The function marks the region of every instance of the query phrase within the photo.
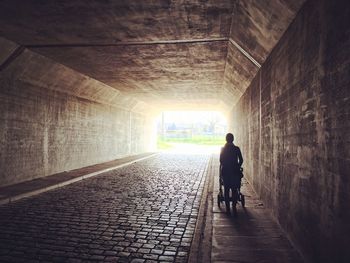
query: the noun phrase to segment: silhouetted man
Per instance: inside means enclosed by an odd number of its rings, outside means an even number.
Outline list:
[[[230,214],[229,196],[230,188],[233,194],[235,193],[234,190],[240,187],[241,179],[241,173],[240,169],[243,162],[243,158],[239,147],[233,145],[234,137],[232,133],[228,133],[226,136],[226,142],[225,146],[221,150],[220,159],[220,163],[221,175],[223,180],[224,188],[224,193],[226,209],[227,213]]]

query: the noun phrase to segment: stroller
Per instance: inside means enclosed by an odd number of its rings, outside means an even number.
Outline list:
[[[240,171],[240,173],[239,186],[235,188],[232,192],[232,194],[228,200],[232,202],[232,206],[234,214],[236,215],[237,211],[236,209],[236,205],[239,201],[244,209],[245,207],[245,199],[244,195],[240,192],[241,182],[242,177],[243,179],[243,169],[241,166]],[[219,186],[219,192],[217,196],[217,203],[219,208],[221,207],[221,203],[226,201],[225,200],[225,199],[222,188],[224,184],[223,181],[221,167],[220,167]]]

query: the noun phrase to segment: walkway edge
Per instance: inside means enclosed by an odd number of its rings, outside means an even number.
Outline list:
[[[212,232],[212,220],[213,212],[212,214],[213,198],[213,185],[212,166],[214,155],[212,155],[209,161],[205,171],[205,181],[203,189],[202,198],[200,204],[195,230],[192,242],[189,256],[188,263],[200,263],[204,262],[208,263],[211,262],[211,254]]]
[[[153,157],[159,153],[153,153],[155,154],[148,155],[148,156],[133,160],[119,165],[108,168],[95,172],[90,173],[80,176],[76,177],[72,179],[54,184],[37,190],[26,192],[21,194],[8,197],[4,198],[5,199],[0,199],[0,205],[2,205],[14,202],[19,200],[25,198],[40,194],[49,191],[68,185],[79,181],[87,179],[94,176],[100,175],[100,174],[108,172],[112,170],[124,167],[133,163],[137,162]]]

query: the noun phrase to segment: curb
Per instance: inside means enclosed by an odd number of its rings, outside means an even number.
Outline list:
[[[213,200],[213,190],[212,165],[214,156],[213,154],[210,158],[205,171],[205,180],[198,215],[195,230],[188,259],[188,263],[194,263],[211,262],[211,255],[212,233],[212,220],[213,212],[212,214]]]

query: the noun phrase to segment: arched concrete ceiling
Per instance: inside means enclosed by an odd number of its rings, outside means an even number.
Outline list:
[[[180,107],[204,107],[228,109],[239,99],[262,64],[298,11],[304,0],[198,0],[194,1],[176,0],[153,0],[97,1],[69,0],[54,1],[22,0],[2,0],[0,4],[0,35],[79,72],[106,84],[111,88],[121,91],[140,101],[165,108]]]
[[[125,93],[112,88],[107,85],[67,67],[48,58],[31,51],[27,49],[21,48],[13,42],[0,37],[0,90],[6,94],[17,89],[20,89],[33,87],[43,89],[42,94],[46,94],[44,90],[56,91],[62,93],[68,94],[73,96],[130,111],[141,113],[150,114],[157,113],[157,109],[143,102],[129,96]],[[17,51],[16,59],[11,59],[11,56]],[[17,93],[21,94],[21,90]],[[8,63],[9,59],[12,62]]]

